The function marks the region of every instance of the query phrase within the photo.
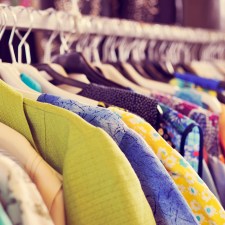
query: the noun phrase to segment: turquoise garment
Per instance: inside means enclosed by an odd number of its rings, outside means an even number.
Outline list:
[[[119,116],[104,108],[99,107],[87,106],[71,100],[67,100],[54,96],[46,94],[42,94],[38,99],[38,101],[51,104],[71,111],[77,114],[89,123],[106,131],[114,140],[128,159],[137,175],[139,179],[146,197],[152,209],[157,225],[169,225],[173,224],[180,225],[180,224],[185,225],[198,224],[191,210],[171,178],[159,160],[143,139],[136,133],[127,127],[119,117]]]
[[[178,91],[176,91],[175,96],[179,98],[192,103],[197,105],[201,107],[204,107],[204,105],[202,101],[202,98],[200,94],[197,94],[197,92],[193,92],[190,88],[183,88]]]
[[[9,218],[5,211],[4,210],[0,202],[0,225],[12,225],[12,223]]]
[[[34,90],[38,92],[42,93],[42,88],[40,84],[36,81],[27,75],[23,73],[21,73],[20,77],[23,82],[24,83],[29,87]]]

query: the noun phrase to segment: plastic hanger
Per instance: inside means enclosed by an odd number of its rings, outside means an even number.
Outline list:
[[[78,39],[76,46],[76,51],[75,51],[54,57],[54,58],[53,62],[58,64],[62,66],[66,71],[68,74],[72,73],[85,74],[90,82],[107,86],[120,88],[124,88],[123,86],[117,83],[110,80],[105,79],[104,76],[89,62],[94,58],[100,58],[98,54],[97,46],[98,46],[102,39],[102,37],[98,37],[94,38],[89,35],[85,35]]]
[[[224,80],[224,75],[219,72],[217,68],[212,64],[210,62],[206,62],[200,61],[202,62],[196,61],[192,61],[190,65],[191,67],[195,72],[197,74],[202,77],[209,78],[214,78],[220,80]]]
[[[124,89],[125,88],[121,85],[109,80],[105,79],[103,75],[94,67],[88,62],[82,54],[83,53],[74,52],[69,53],[64,55],[60,55],[55,58],[53,62],[61,65],[65,69],[68,74],[72,73],[85,74],[90,82],[111,87],[115,87]]]
[[[177,89],[170,85],[155,81],[149,80],[143,77],[128,63],[125,62],[129,59],[121,57],[120,60],[120,61],[124,62],[120,64],[126,72],[129,73],[132,78],[137,84],[146,89],[158,91],[163,92],[169,94],[173,94]],[[127,54],[128,58],[129,56],[135,48],[137,48],[140,46],[139,41],[140,40],[135,40],[132,47],[128,49],[131,53],[129,53]],[[122,50],[121,52],[123,52]],[[139,60],[138,58],[137,60]]]
[[[131,53],[131,60],[129,62],[136,71],[143,77],[147,79],[151,79],[151,78],[148,73],[144,70],[144,65],[143,63],[146,59],[146,50],[148,43],[148,41],[144,39],[145,40],[140,40],[138,44],[136,46]]]
[[[61,89],[56,87],[42,77],[37,69],[32,66],[27,64],[19,63],[14,62],[12,65],[19,71],[19,74],[24,73],[29,76],[41,85],[43,92],[59,96],[81,102],[81,103],[89,105],[94,105],[94,106],[98,105],[98,102],[84,97],[78,95],[72,94]],[[22,37],[22,45],[20,42],[20,46],[27,45],[26,39],[28,36],[29,35],[25,35],[23,39]],[[32,15],[30,11],[29,12],[30,17],[32,17]],[[26,89],[18,87],[17,88],[24,90]],[[30,54],[30,52],[26,52],[26,54]],[[76,90],[79,92],[80,90],[81,89]],[[26,93],[25,91],[24,96]],[[25,57],[28,58],[30,57]]]
[[[34,91],[25,85],[20,79],[20,74],[10,63],[6,63],[0,62],[0,75],[3,81],[15,88],[16,88],[32,92],[34,92]],[[15,34],[16,28],[16,19],[15,15],[11,12],[13,17],[14,25],[11,32],[9,42],[10,53],[13,60],[17,61],[16,60],[14,49],[12,43]],[[0,41],[4,33],[6,26],[7,16],[4,10],[1,11],[3,11],[2,14],[3,25],[2,29],[0,33]],[[8,6],[3,6],[6,7]]]
[[[46,72],[48,76],[49,76],[53,79],[52,84],[54,81],[54,84],[66,84],[70,85],[72,83],[74,87],[77,87],[79,92],[79,89],[82,89],[88,86],[89,85],[80,81],[75,80],[68,77],[65,77],[63,76],[51,67],[51,65],[47,64],[33,64],[32,66],[36,68],[39,72]]]
[[[14,64],[15,67],[22,73],[24,73],[28,75],[40,84],[44,93],[47,93],[59,96],[73,100],[78,101],[84,104],[90,105],[94,105],[94,106],[98,105],[98,102],[93,100],[88,99],[78,95],[67,92],[55,86],[49,82],[41,76],[38,70],[30,65],[20,64]]]
[[[63,51],[59,52],[62,53],[66,52],[65,54],[59,55],[54,57],[53,62],[63,67],[68,74],[72,73],[85,74],[90,82],[114,87],[123,88],[122,86],[115,83],[104,78],[101,73],[92,66],[86,59],[82,53],[74,52]],[[59,33],[61,34],[60,38],[63,43],[64,48],[60,45],[60,49],[68,49],[69,47],[64,39],[64,35],[62,35],[62,32],[53,32],[48,42],[47,43],[45,54],[45,62],[49,63],[51,60],[51,44],[52,42]],[[87,45],[90,41],[86,42],[91,38],[88,36],[79,40],[82,40],[80,41],[78,40],[76,46],[77,50],[87,53],[88,57],[89,58],[91,58],[90,54],[90,50]],[[45,69],[43,65],[41,65],[43,71],[44,70],[48,70],[48,72],[54,72],[47,65]],[[62,21],[59,20],[60,19],[56,17],[58,20],[58,28],[63,25]],[[78,81],[77,86],[75,82],[72,85],[80,87],[80,83]],[[99,39],[97,43],[99,43],[100,39]],[[96,46],[96,42],[92,42],[95,44]],[[54,79],[57,79],[56,75]],[[82,46],[85,44],[87,46]]]
[[[109,64],[104,64],[98,62],[92,64],[101,71],[105,78],[106,78],[124,86],[124,87],[133,89],[134,90],[141,94],[148,95],[149,95],[149,92],[146,88],[146,90],[133,83],[127,79],[113,66]],[[113,51],[112,48],[113,45],[111,45],[111,50],[109,51]],[[108,41],[111,41],[111,39],[108,39]],[[107,44],[105,44],[105,46],[103,48],[107,46]],[[106,50],[103,51],[106,52]],[[110,54],[112,54],[111,52]]]
[[[131,65],[127,63],[123,63],[122,65],[124,69],[128,72],[139,85],[150,90],[152,90],[162,92],[167,94],[171,94],[171,95],[175,93],[175,92],[179,89],[171,85],[164,83],[151,80],[149,80],[141,76]]]
[[[209,94],[201,92],[195,91],[197,93],[201,95],[202,99],[203,102],[208,105],[213,112],[217,113],[221,113],[222,110],[220,102],[214,97],[209,95]],[[153,87],[152,90],[155,90],[163,92],[168,94],[173,95],[180,89],[178,88],[171,88],[171,86],[167,84],[164,84],[160,83],[160,85],[158,85],[156,84],[160,82],[156,82],[155,85],[156,88]],[[142,82],[142,84],[147,86],[147,82],[148,83],[145,79],[146,82],[144,82],[144,79],[140,77],[136,76],[137,80],[136,81]],[[173,67],[172,70],[168,69],[167,69],[169,73],[172,73],[173,71]],[[179,58],[179,52],[175,52],[175,54],[177,54],[177,58]],[[137,72],[131,68],[129,69],[132,70],[134,74]],[[178,46],[181,47],[182,47],[182,45]],[[153,81],[149,81],[152,82],[153,84]],[[128,67],[130,66],[128,65],[127,65]],[[172,46],[171,44],[170,47]],[[173,52],[174,54],[174,51],[172,51]],[[162,88],[161,90],[159,89]],[[176,46],[175,44],[174,46]],[[168,64],[167,66],[169,66]],[[135,75],[133,76],[135,77]],[[149,85],[148,87],[150,87]],[[164,89],[163,87],[164,85]],[[164,47],[165,49],[165,46]],[[162,49],[161,50],[162,52]]]
[[[152,79],[151,77],[144,68],[144,64],[143,62],[139,62],[129,61],[129,65],[130,63],[134,69],[143,77],[147,79],[153,80]]]
[[[44,63],[33,65],[36,68],[44,74],[44,76],[48,81],[49,77],[50,77],[54,79],[60,83],[61,82],[63,83],[64,78],[67,77],[68,79],[68,73],[67,75],[63,67],[58,64],[50,63],[51,61],[51,49],[52,43],[59,33],[60,35],[61,44],[60,47],[60,53],[63,54],[68,51],[69,51],[69,46],[67,45],[67,41],[64,36],[64,34],[60,28],[58,31],[54,31],[50,37],[46,45],[46,50],[44,56],[45,63]],[[78,81],[74,81],[73,84],[76,87],[81,88],[85,88],[87,85],[84,83]],[[50,13],[54,13],[58,22],[59,26],[59,28],[63,25],[61,20],[57,15],[57,14],[54,10],[50,10]],[[67,18],[71,21],[71,17]],[[77,92],[81,91],[78,88]],[[72,18],[72,22],[74,23],[74,21]],[[29,62],[26,63],[30,64]]]
[[[71,33],[67,34],[67,39],[64,35],[63,31],[58,29],[54,31],[53,32],[48,40],[46,44],[44,53],[43,62],[55,71],[60,75],[64,77],[68,77],[68,75],[62,66],[58,64],[52,63],[51,51],[52,47],[52,43],[57,36],[60,35],[60,39],[61,43],[60,48],[60,54],[65,54],[65,52],[69,52],[70,46],[71,45],[67,43],[74,32],[72,30]],[[57,21],[59,25],[59,27],[62,27],[63,25],[63,21],[60,19],[59,18],[54,10],[55,9],[48,9],[49,13],[50,14],[54,14]],[[69,14],[67,14],[67,18],[64,18],[68,21],[69,19],[70,23],[72,23],[71,27],[75,27],[75,22],[73,16],[72,16]]]

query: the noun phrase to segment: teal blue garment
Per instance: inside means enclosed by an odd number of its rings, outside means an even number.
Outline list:
[[[12,223],[9,218],[5,211],[4,210],[0,202],[0,225],[12,225]]]
[[[32,89],[38,92],[42,93],[42,88],[40,84],[32,78],[27,75],[28,74],[21,73],[20,77],[23,83],[25,84]]]
[[[201,107],[204,107],[202,100],[202,99],[201,95],[200,95],[195,92],[194,92],[189,88],[183,88],[178,91],[176,91],[175,96],[186,101],[188,101]]]

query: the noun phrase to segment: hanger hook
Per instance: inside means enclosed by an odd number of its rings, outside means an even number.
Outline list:
[[[54,40],[54,39],[58,36],[59,32],[58,26],[52,33],[49,38],[47,42],[45,47],[44,58],[44,62],[46,63],[50,63],[51,61],[51,52],[52,44]],[[49,14],[49,16],[53,15],[53,13],[56,19],[57,20],[58,20],[56,11],[52,8],[50,8],[49,10],[48,8]]]
[[[63,20],[61,14],[62,13],[58,13],[56,14],[57,16],[57,21],[59,29],[59,35],[61,43],[60,46],[60,54],[65,54],[66,51],[68,51],[67,38],[66,40],[65,35],[63,29]]]
[[[76,33],[75,26],[75,22],[74,15],[70,14],[68,14],[68,15],[70,22],[71,26],[73,29],[72,31],[67,34],[66,42],[67,44],[67,52],[69,52],[70,51],[72,46],[74,42],[77,38],[76,34],[75,31]]]
[[[22,63],[22,48],[25,44],[26,58],[27,62],[29,65],[31,61],[31,57],[29,45],[26,41],[33,28],[34,17],[33,16],[33,9],[31,8],[25,8],[23,7],[22,9],[27,11],[27,12],[29,16],[30,24],[29,23],[29,28],[21,40],[18,46],[18,63]]]
[[[2,23],[0,30],[0,42],[4,34],[6,27],[7,15],[5,11],[1,8],[0,7],[0,11],[2,11],[3,16],[0,17],[1,21],[1,25]],[[0,57],[0,62],[2,62],[2,60]]]
[[[6,24],[7,19],[7,15],[5,11],[5,10],[2,9],[2,6],[0,9],[2,12],[3,16],[1,18],[2,23],[0,24],[2,25],[0,29],[0,42],[2,38],[6,29],[6,26],[7,22]]]
[[[15,14],[10,6],[6,6],[9,10],[10,11],[13,18],[13,25],[9,40],[8,44],[10,52],[11,59],[13,63],[16,63],[17,62],[14,49],[13,45],[13,41],[15,34],[17,23],[16,24],[17,19],[16,14]]]

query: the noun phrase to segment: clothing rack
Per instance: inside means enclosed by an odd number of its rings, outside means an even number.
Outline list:
[[[77,30],[81,33],[93,34],[97,34],[111,36],[115,36],[125,37],[145,39],[152,39],[170,41],[180,41],[198,43],[212,43],[221,42],[225,41],[225,32],[218,32],[210,30],[205,29],[193,28],[187,28],[175,26],[154,24],[150,24],[135,22],[134,21],[104,18],[84,16],[77,22]]]
[[[27,30],[31,28],[33,29],[31,30],[52,31],[59,30],[65,32],[73,32],[75,27],[74,20],[74,15],[61,11],[57,11],[52,8],[45,10],[35,10],[32,8],[27,8],[20,6],[13,7],[11,6],[7,6],[2,4],[1,6],[0,4],[0,23],[3,27],[5,24],[8,29],[15,27],[20,30]],[[60,23],[62,21],[66,21],[66,23],[64,22],[62,26]]]
[[[0,24],[5,26],[5,22],[8,29],[15,27],[21,30],[26,30],[30,29],[34,30],[53,31],[58,30],[64,32],[83,34],[91,34],[107,36],[113,36],[154,40],[177,41],[195,43],[210,43],[225,42],[225,32],[219,32],[203,29],[184,28],[182,27],[165,25],[140,23],[131,21],[107,18],[103,18],[86,16],[82,16],[78,13],[73,14],[61,11],[57,11],[53,9],[43,10],[35,10],[31,8],[17,7],[10,7],[2,4],[0,7],[1,12],[0,20]]]

